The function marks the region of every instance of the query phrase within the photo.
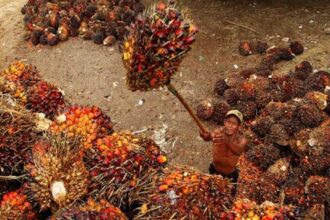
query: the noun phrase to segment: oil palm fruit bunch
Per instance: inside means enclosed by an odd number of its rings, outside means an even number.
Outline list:
[[[215,104],[214,103],[213,111],[214,111],[212,116],[212,120],[218,124],[223,124],[227,113],[230,109],[230,106],[225,102],[219,102]]]
[[[30,87],[37,83],[40,79],[39,73],[38,72],[35,67],[31,65],[27,65],[21,62],[15,62],[10,65],[4,70],[0,73],[0,86],[2,93],[9,93],[15,98],[19,100],[23,103],[26,103],[26,90]]]
[[[233,206],[231,210],[226,212],[222,213],[221,220],[234,219],[241,219],[262,220],[285,219],[293,219],[296,217],[294,212],[296,208],[289,206],[283,206],[281,207],[277,204],[270,202],[265,202],[259,206],[253,201],[246,199],[240,199],[235,201]]]
[[[330,195],[330,180],[328,177],[316,176],[310,176],[307,180],[305,184],[305,188],[307,195],[307,200],[314,204],[318,203],[320,204],[324,204],[328,199]]]
[[[28,200],[27,196],[23,194],[21,190],[16,190],[18,191],[12,191],[5,194],[3,196],[0,202],[0,213],[1,219],[6,220],[17,220],[15,219],[33,220],[37,218],[36,214],[33,210],[31,203]]]
[[[184,20],[182,14],[177,10],[173,4],[158,3],[143,16],[138,17],[133,25],[130,33],[124,42],[123,49],[123,59],[127,72],[127,82],[129,89],[133,91],[140,90],[145,91],[160,87],[169,84],[172,76],[177,70],[184,57],[190,49],[194,40],[194,36],[197,31],[196,27]]]
[[[329,86],[330,86],[330,76],[329,72],[325,71],[318,71],[318,72],[311,74],[306,80],[307,83],[308,81],[308,87],[309,91],[318,91],[323,92],[326,87]]]
[[[229,88],[229,87],[226,82],[225,79],[221,78],[217,80],[215,85],[214,87],[214,91],[217,95],[222,96],[224,94],[225,90]]]
[[[313,68],[311,64],[308,61],[304,61],[302,62],[297,65],[296,64],[295,70],[293,74],[294,76],[295,77],[299,79],[303,80],[307,79],[312,72],[313,72]]]
[[[66,132],[69,137],[75,137],[82,136],[82,145],[87,149],[91,148],[98,138],[99,138],[112,133],[113,131],[112,127],[112,123],[109,116],[103,113],[101,109],[95,106],[90,107],[88,106],[73,106],[69,106],[64,112],[64,113],[57,116],[51,127],[51,130],[56,133],[59,132]]]
[[[197,107],[197,115],[200,119],[204,120],[208,120],[211,119],[214,112],[214,107],[212,101],[213,100],[207,99],[200,102]]]
[[[31,148],[37,139],[39,134],[37,130],[36,118],[30,113],[25,110],[25,108],[14,102],[16,101],[9,96],[4,95],[0,95],[0,164],[0,175],[4,176],[7,175],[20,175],[24,173],[23,165],[28,158],[31,152]]]
[[[246,153],[246,158],[250,161],[252,162],[259,167],[265,170],[277,160],[281,157],[280,152],[280,150],[275,146],[273,145],[262,144],[254,146],[253,147],[249,149]]]
[[[166,156],[160,152],[159,147],[152,142],[147,140],[143,140],[133,135],[129,132],[121,131],[97,140],[96,147],[89,150],[86,156],[86,164],[89,169],[91,182],[90,187],[91,195],[98,197],[102,197],[106,198],[114,204],[121,206],[124,204],[129,205],[128,199],[133,200],[133,194],[146,184],[148,179],[156,172],[161,169],[166,162]]]
[[[61,216],[54,216],[54,219],[58,218],[66,220],[75,219],[90,219],[109,220],[107,219],[116,220],[126,220],[128,219],[122,211],[105,200],[101,200],[97,202],[91,198],[89,198],[86,203],[76,207],[72,207],[65,210],[59,215]]]
[[[47,118],[54,119],[55,114],[56,115],[64,109],[65,105],[64,97],[61,91],[53,85],[50,84],[44,81],[40,81],[37,83],[27,91],[27,101],[26,108],[34,112],[40,112],[45,114]]]
[[[46,210],[50,209],[54,212],[60,208],[64,208],[82,197],[87,193],[88,181],[88,172],[82,160],[82,149],[78,140],[69,140],[63,134],[56,136],[49,136],[39,141],[34,145],[33,150],[32,157],[29,163],[24,166],[29,175],[28,176],[29,181],[27,182],[26,191],[30,196],[32,201],[39,206],[41,210]]]
[[[225,210],[225,207],[229,207],[232,201],[231,188],[232,186],[228,180],[224,179],[220,176],[214,176],[202,174],[199,172],[191,169],[180,167],[170,167],[172,168],[165,169],[163,174],[157,175],[154,178],[153,182],[148,190],[148,194],[145,194],[146,198],[142,201],[143,205],[141,206],[140,211],[134,219],[169,219],[174,217],[178,219],[184,218],[191,219],[220,219],[220,213]]]

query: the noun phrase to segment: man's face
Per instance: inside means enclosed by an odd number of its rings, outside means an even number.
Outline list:
[[[224,124],[224,133],[227,135],[231,135],[235,134],[238,130],[240,126],[240,124],[239,119],[235,116],[229,116],[225,119]]]

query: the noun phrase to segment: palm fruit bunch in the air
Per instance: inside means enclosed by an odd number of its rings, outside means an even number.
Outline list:
[[[197,28],[184,19],[182,14],[176,9],[174,4],[167,4],[160,2],[151,9],[143,16],[138,16],[133,25],[130,33],[124,42],[123,49],[123,59],[127,72],[127,83],[131,91],[139,90],[146,91],[169,84],[172,76],[177,70],[180,64],[189,51],[194,40],[194,36],[197,31]]]
[[[38,0],[34,1],[28,1],[21,10],[24,15],[24,23],[26,32],[24,36],[25,40],[29,40],[33,45],[44,44],[52,46],[66,40],[70,37],[75,37],[79,35],[82,39],[93,40],[95,44],[113,45],[116,39],[121,41],[127,33],[127,30],[130,24],[135,21],[136,16],[144,10],[144,5],[138,0],[129,0],[121,1],[103,0],[89,1],[91,0],[68,1],[57,0],[55,1],[45,1]]]
[[[95,106],[69,106],[64,112],[56,117],[51,127],[51,130],[56,133],[61,132],[66,132],[69,137],[76,137],[81,136],[83,145],[86,149],[91,148],[97,139],[113,132],[112,123],[110,117],[104,113],[101,109]]]
[[[32,220],[36,219],[36,214],[33,210],[31,203],[28,200],[27,195],[23,194],[21,190],[15,190],[17,191],[12,191],[7,193],[3,195],[0,201],[0,215],[1,219],[8,220],[24,219],[25,220]]]
[[[125,205],[129,205],[129,200],[134,200],[134,193],[144,187],[153,174],[161,170],[164,164],[166,164],[167,158],[160,150],[159,146],[150,140],[145,140],[135,136],[128,132],[124,131],[97,139],[95,148],[90,149],[86,155],[86,164],[90,172],[91,177],[90,190],[93,196],[106,198],[114,204],[120,206]]]
[[[112,205],[108,202],[105,200],[96,201],[91,198],[89,198],[85,204],[78,206],[71,207],[63,211],[57,218],[61,217],[60,218],[65,220],[78,219],[90,219],[107,220],[111,219],[112,220],[126,220],[128,219],[124,213],[118,208]],[[54,220],[56,219],[54,216]]]
[[[151,185],[148,190],[148,194],[145,194],[145,198],[141,200],[140,212],[137,214],[136,219],[169,219],[174,217],[178,219],[186,218],[187,219],[220,219],[220,214],[231,205],[232,199],[231,191],[232,187],[228,180],[224,179],[220,176],[213,176],[201,173],[186,167],[172,167],[165,169],[163,174],[156,175]]]
[[[253,201],[246,199],[240,199],[235,201],[231,210],[222,213],[220,220],[230,220],[243,219],[260,220],[264,220],[287,219],[296,219],[295,212],[294,214],[295,208],[290,206],[280,206],[276,204],[269,202],[265,202],[259,206]]]
[[[28,181],[26,185],[26,191],[30,196],[32,201],[42,210],[50,210],[55,211],[60,208],[64,208],[81,198],[87,193],[88,181],[88,172],[83,162],[82,155],[82,149],[78,140],[73,140],[67,139],[63,134],[56,136],[50,136],[37,142],[34,146],[31,160],[25,166],[25,168],[28,173]]]

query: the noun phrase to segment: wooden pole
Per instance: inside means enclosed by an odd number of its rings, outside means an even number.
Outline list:
[[[203,132],[207,132],[208,130],[195,114],[192,109],[187,103],[184,99],[178,92],[172,84],[168,84],[167,87],[172,94],[176,96],[186,109],[190,115],[194,120],[198,126],[201,130]]]

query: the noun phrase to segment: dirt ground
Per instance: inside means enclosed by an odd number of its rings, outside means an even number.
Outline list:
[[[128,91],[125,82],[125,71],[117,45],[113,47],[104,47],[74,37],[54,47],[42,46],[33,47],[23,40],[23,24],[20,9],[27,0],[0,0],[0,69],[4,68],[14,60],[22,60],[37,66],[44,78],[64,90],[67,98],[70,102],[85,105],[97,105],[110,115],[115,124],[115,130],[125,129],[142,132],[139,134],[153,136],[169,155],[172,162],[190,165],[205,172],[211,159],[211,144],[200,140],[198,129],[180,103],[165,89],[145,93]],[[265,41],[271,45],[286,44],[285,40],[301,40],[306,48],[305,53],[292,61],[282,63],[277,66],[276,73],[285,73],[303,60],[309,60],[316,69],[330,69],[330,36],[325,29],[330,27],[330,1],[297,1],[246,1],[230,0],[226,1],[218,0],[180,0],[179,5],[187,10],[187,16],[193,20],[200,30],[192,50],[189,55],[184,61],[179,71],[174,78],[173,83],[191,105],[195,108],[200,101],[206,98],[214,98],[213,86],[217,78],[226,76],[247,67],[252,67],[260,60],[260,56],[254,55],[247,57],[241,57],[237,50],[239,41],[257,39]],[[228,21],[252,27],[257,33],[249,30],[226,22]],[[210,129],[216,125],[209,124]],[[234,64],[239,68],[235,69]]]

